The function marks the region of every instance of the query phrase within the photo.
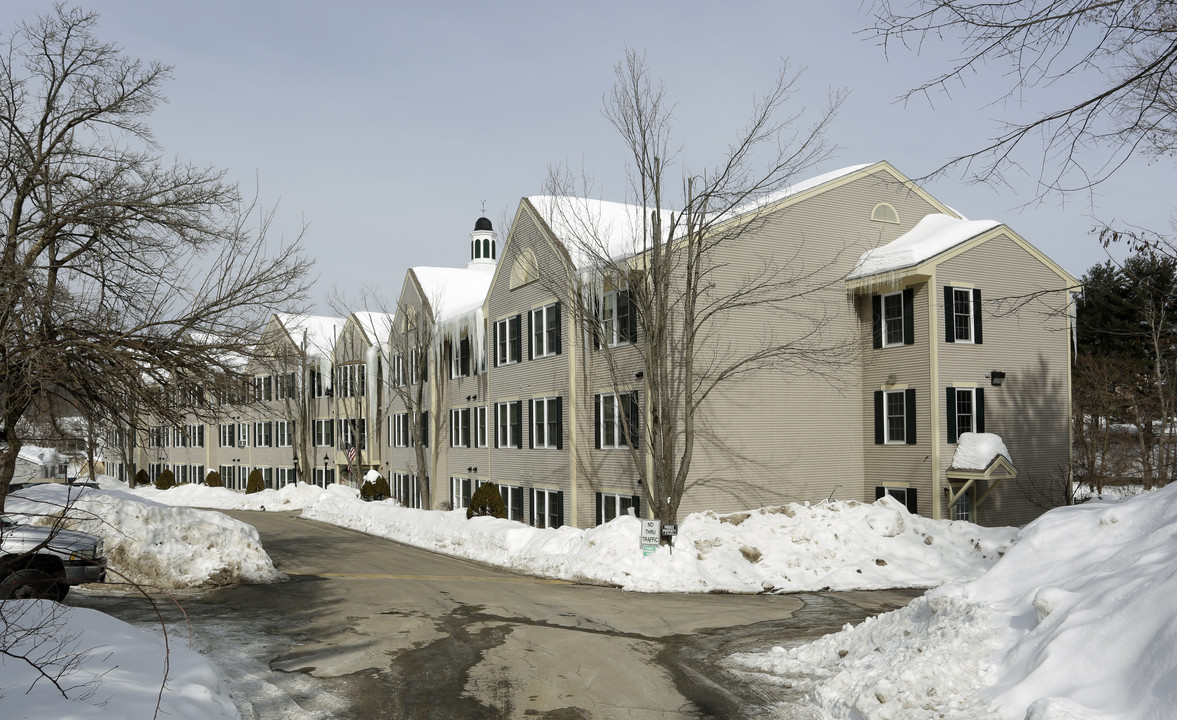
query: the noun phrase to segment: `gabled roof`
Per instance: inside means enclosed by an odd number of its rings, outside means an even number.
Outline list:
[[[325,316],[295,315],[286,313],[276,313],[275,316],[282,325],[296,346],[300,348],[304,332],[306,337],[308,355],[327,358],[333,354],[335,343],[346,322],[345,318]]]
[[[422,299],[431,308],[435,323],[440,324],[482,308],[497,266],[491,263],[472,263],[465,268],[431,267],[426,266],[410,268],[409,273],[415,280],[422,294]]]
[[[354,311],[352,315],[361,329],[372,343],[381,344],[386,344],[391,334],[395,317],[394,314],[388,313],[368,311]]]
[[[946,251],[987,232],[1002,223],[992,220],[981,220],[973,221],[944,214],[929,214],[922,219],[909,231],[888,244],[869,250],[862,255],[855,267],[847,277],[851,280],[884,273],[890,273],[916,266]]]

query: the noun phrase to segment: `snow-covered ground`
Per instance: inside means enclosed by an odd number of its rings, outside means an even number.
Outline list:
[[[919,518],[888,497],[870,505],[848,501],[788,505],[725,515],[698,513],[681,520],[675,546],[644,557],[638,546],[638,520],[625,516],[599,528],[543,530],[496,518],[465,519],[464,511],[430,512],[403,508],[393,501],[364,503],[353,488],[300,486],[249,495],[198,486],[128,491],[105,479],[102,492],[86,491],[77,506],[106,519],[107,548],[117,541],[135,549],[126,558],[155,554],[203,568],[194,578],[171,576],[154,580],[160,586],[277,579],[266,557],[250,527],[189,506],[303,512],[304,516],[522,572],[654,592],[773,592],[894,587],[937,587],[905,608],[806,645],[733,657],[732,667],[771,682],[788,683],[802,696],[809,693],[821,717],[869,720],[1114,720],[1171,717],[1177,694],[1177,500],[1177,486],[1116,502],[1098,500],[1052,511],[1022,531]],[[176,717],[216,717],[223,699],[213,682],[198,682],[183,697],[209,695],[207,714],[176,710]],[[18,691],[4,679],[0,683],[5,705]],[[39,489],[22,491],[24,498],[57,491]],[[161,526],[172,522],[185,529],[168,533]],[[9,499],[10,510],[28,500]]]
[[[1177,487],[1176,483],[1154,493],[1055,509],[1026,527],[1018,541],[987,573],[968,583],[949,582],[902,608],[804,646],[733,657],[733,665],[811,693],[828,717],[862,720],[992,720],[1115,720],[1172,718],[1177,709]]]

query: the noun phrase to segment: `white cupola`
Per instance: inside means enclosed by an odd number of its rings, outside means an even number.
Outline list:
[[[471,241],[470,264],[492,264],[496,261],[497,253],[497,241],[498,235],[493,229],[491,221],[485,217],[479,217],[476,222],[474,230],[470,233]]]

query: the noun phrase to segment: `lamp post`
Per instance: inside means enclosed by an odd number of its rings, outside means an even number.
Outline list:
[[[298,457],[296,451],[292,458],[292,462],[294,478],[294,483],[297,488],[298,481]]]
[[[323,487],[325,488],[327,481],[327,470],[329,458],[329,454],[325,453],[323,460],[324,465],[323,482]]]

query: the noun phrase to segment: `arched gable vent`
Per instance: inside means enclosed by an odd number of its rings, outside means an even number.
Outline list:
[[[894,207],[888,203],[879,203],[873,209],[871,215],[871,220],[874,221],[898,224],[900,222],[898,214]]]

